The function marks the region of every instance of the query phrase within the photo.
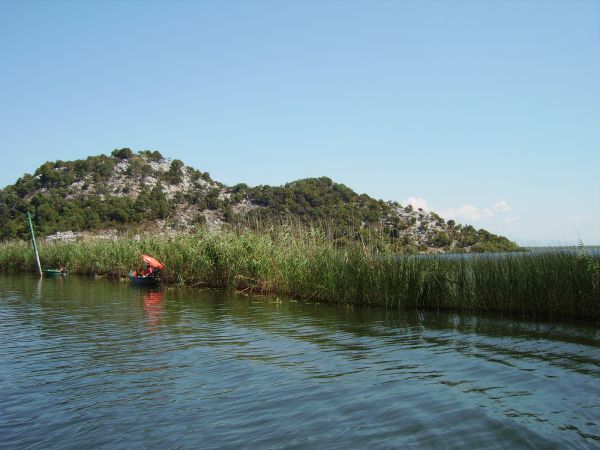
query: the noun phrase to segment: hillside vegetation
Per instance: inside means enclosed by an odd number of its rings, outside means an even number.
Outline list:
[[[25,215],[28,210],[32,212],[37,232],[41,237],[65,230],[80,231],[112,228],[127,230],[143,227],[156,231],[188,233],[201,227],[263,230],[281,224],[305,225],[326,230],[339,246],[356,241],[368,242],[395,252],[438,251],[470,252],[509,251],[519,249],[513,242],[482,229],[445,220],[433,212],[413,209],[410,205],[403,207],[400,203],[373,199],[366,194],[359,195],[351,189],[326,177],[298,180],[282,186],[248,186],[242,183],[229,187],[211,179],[209,174],[184,165],[180,160],[166,160],[159,152],[143,151],[136,154],[127,148],[114,150],[111,155],[91,156],[84,160],[46,162],[31,175],[27,174],[0,191],[0,241],[27,237]]]

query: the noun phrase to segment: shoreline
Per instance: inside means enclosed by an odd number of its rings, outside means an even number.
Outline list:
[[[503,257],[496,254],[470,258],[433,255],[411,255],[400,257],[363,243],[340,248],[315,230],[292,233],[285,229],[268,233],[245,232],[240,234],[228,231],[180,236],[63,243],[43,243],[40,247],[40,255],[44,268],[64,265],[72,275],[90,275],[113,279],[126,276],[130,270],[140,265],[140,254],[152,254],[166,265],[162,275],[165,286],[227,289],[256,294],[275,294],[292,298],[350,305],[374,305],[387,308],[443,310],[461,312],[497,312],[544,319],[600,321],[600,258],[580,252],[531,253],[525,257]],[[30,242],[18,241],[0,244],[0,266],[5,272],[34,272],[35,265]]]

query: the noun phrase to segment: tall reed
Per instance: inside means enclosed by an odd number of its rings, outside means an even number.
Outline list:
[[[559,252],[510,256],[478,256],[454,259],[416,256],[396,256],[364,243],[338,248],[330,237],[317,229],[285,226],[261,232],[222,231],[217,233],[206,232],[170,237],[145,237],[140,240],[124,238],[112,241],[91,241],[40,245],[40,257],[45,267],[67,266],[70,273],[122,278],[132,269],[140,265],[140,254],[149,253],[166,264],[163,276],[165,282],[186,286],[232,288],[262,293],[274,293],[308,299],[349,304],[367,304],[398,308],[423,308],[449,310],[505,312],[543,318],[600,320],[600,262],[594,257]],[[34,271],[35,265],[32,250],[27,242],[0,243],[0,266],[1,270]]]

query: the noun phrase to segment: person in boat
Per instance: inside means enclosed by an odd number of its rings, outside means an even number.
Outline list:
[[[59,270],[62,274],[66,273],[67,270],[65,269],[67,268],[62,265],[59,266]]]
[[[133,272],[133,275],[136,276],[142,277],[144,278],[154,276],[154,269],[146,263],[143,268],[139,271]]]
[[[147,265],[144,265],[141,269],[135,270],[131,274],[135,277],[145,277],[146,275]]]

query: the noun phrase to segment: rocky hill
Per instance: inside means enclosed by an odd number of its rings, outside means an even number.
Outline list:
[[[27,174],[0,191],[0,240],[27,237],[25,212],[32,211],[38,234],[46,236],[60,232],[76,232],[104,229],[120,230],[143,229],[155,232],[190,232],[201,226],[216,229],[223,227],[263,228],[288,223],[318,227],[326,230],[341,243],[348,240],[371,239],[393,247],[397,251],[506,251],[518,249],[515,244],[503,237],[445,220],[433,212],[414,209],[395,202],[374,199],[364,194],[360,195],[344,185],[325,177],[298,180],[279,187],[265,186],[250,187],[244,184],[228,186],[211,179],[209,174],[184,165],[180,160],[166,160],[159,152],[143,151],[136,154],[127,148],[114,150],[111,155],[92,156],[84,160],[47,162],[37,169],[33,175]]]

